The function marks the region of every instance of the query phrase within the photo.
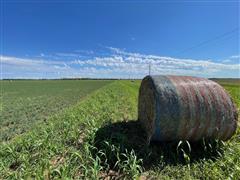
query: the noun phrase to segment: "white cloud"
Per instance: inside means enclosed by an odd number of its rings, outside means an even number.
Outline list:
[[[222,63],[240,63],[240,55],[234,55],[232,56],[231,56],[226,59],[222,60]]]
[[[151,66],[151,74],[164,74],[189,75],[207,77],[240,77],[240,64],[238,63],[231,64],[231,61],[227,62],[227,61],[221,63],[210,60],[182,59],[162,56],[150,55],[129,52],[116,48],[108,47],[112,54],[86,59],[79,59],[82,57],[76,57],[74,53],[57,53],[66,59],[61,61],[54,59],[52,60],[47,59],[35,60],[37,59],[11,57],[7,56],[1,56],[1,60],[3,72],[3,77],[8,76],[14,77],[26,75],[27,77],[36,76],[42,77],[43,75],[47,77],[92,77],[119,78],[117,77],[126,78],[130,77],[141,78],[148,74],[149,63]]]
[[[229,58],[233,59],[239,59],[240,57],[240,55],[234,55]]]
[[[229,59],[225,59],[221,61],[223,62],[221,63],[231,63],[233,61]]]
[[[147,73],[149,64],[151,64],[152,68],[152,73],[157,74],[159,73],[164,74],[181,74],[190,75],[211,76],[218,72],[220,73],[224,71],[239,71],[240,65],[238,64],[229,64],[217,63],[210,60],[205,60],[183,59],[169,57],[165,57],[153,55],[147,55],[136,53],[131,53],[124,51],[120,49],[109,47],[110,50],[113,51],[113,55],[109,57],[98,57],[84,61],[78,60],[73,61],[70,63],[78,64],[82,66],[90,65],[93,66],[108,67],[109,69],[113,69],[118,72],[125,72],[129,73],[131,72],[135,74],[143,75]]]
[[[81,55],[76,53],[55,53],[55,55],[62,57],[77,57],[75,58],[81,57]]]
[[[65,65],[66,63],[61,61],[57,61],[45,60],[44,59],[40,60],[25,58],[20,58],[8,56],[2,56],[1,54],[1,63],[4,64],[14,65],[21,66],[29,66],[46,65]]]
[[[2,70],[1,75],[5,78],[14,78],[18,77],[35,78],[40,78],[44,77],[45,78],[49,76],[50,77],[56,77],[60,74],[64,74],[70,71],[71,67],[66,63],[61,61],[55,61],[43,60],[45,59],[40,60],[25,58],[21,58],[6,56],[1,56],[1,62]]]
[[[94,51],[90,50],[77,50],[73,51],[75,52],[83,54],[86,54],[90,55],[94,54]]]

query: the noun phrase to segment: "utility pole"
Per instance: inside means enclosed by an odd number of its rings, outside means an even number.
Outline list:
[[[151,75],[151,63],[149,63],[149,75]]]

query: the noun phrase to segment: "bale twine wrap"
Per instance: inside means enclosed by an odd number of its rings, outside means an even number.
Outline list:
[[[145,129],[148,136],[148,140],[159,141],[187,140],[192,141],[196,141],[202,138],[226,140],[232,136],[236,130],[237,126],[237,110],[232,100],[223,87],[213,81],[203,78],[199,78],[187,76],[146,76],[142,81],[139,93],[138,114],[138,118],[144,129]]]

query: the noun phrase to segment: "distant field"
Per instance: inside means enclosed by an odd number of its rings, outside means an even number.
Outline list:
[[[237,133],[227,142],[216,141],[210,142],[202,140],[201,142],[189,144],[183,141],[179,146],[179,142],[161,143],[152,143],[149,147],[143,142],[144,134],[140,126],[137,121],[137,114],[138,92],[141,81],[127,81],[116,81],[101,88],[90,94],[82,100],[66,110],[33,127],[29,132],[17,137],[6,143],[0,143],[0,179],[239,179],[240,175],[240,129],[238,126]],[[239,93],[240,89],[240,84],[236,83],[218,82],[222,84],[231,95],[235,103],[239,105],[240,99]]]
[[[231,96],[235,103],[238,107],[239,109],[240,107],[240,79],[212,79],[224,87],[228,92]]]
[[[40,122],[49,118],[49,116],[53,115],[74,104],[93,91],[113,81],[105,80],[107,81],[101,80],[19,80],[11,81],[7,81],[1,81],[0,84],[3,92],[0,97],[0,108],[0,142],[8,140],[18,134],[21,134],[30,129],[35,123]]]
[[[240,85],[240,78],[209,78],[212,80],[218,82],[222,84],[233,84]]]

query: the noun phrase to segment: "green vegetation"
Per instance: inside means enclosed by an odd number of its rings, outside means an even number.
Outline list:
[[[136,120],[137,118],[137,101],[140,82],[120,81],[116,81],[97,90],[72,107],[56,115],[36,126],[30,131],[13,139],[9,142],[0,145],[0,179],[19,179],[36,178],[45,179],[60,178],[64,179],[68,178],[83,179],[120,178],[131,179],[144,178],[177,179],[181,178],[186,179],[238,179],[240,175],[240,140],[239,142],[240,128],[230,141],[224,143],[216,141],[212,142],[202,141],[194,144],[186,142],[159,143],[159,144],[154,143],[149,146],[145,146],[145,136]],[[238,93],[240,89],[240,84],[235,88],[227,87],[226,89],[232,94],[235,101],[239,106],[240,99]]]
[[[240,107],[240,80],[238,79],[219,79],[215,81],[217,82],[225,88],[231,96],[235,102],[235,103],[239,109]]]
[[[1,104],[0,105],[0,142],[8,140],[18,134],[21,134],[30,129],[38,122],[38,123],[48,119],[51,115],[56,113],[76,103],[85,96],[95,90],[113,81],[81,80],[17,80],[13,81],[9,80],[0,82],[1,90],[0,100]]]

